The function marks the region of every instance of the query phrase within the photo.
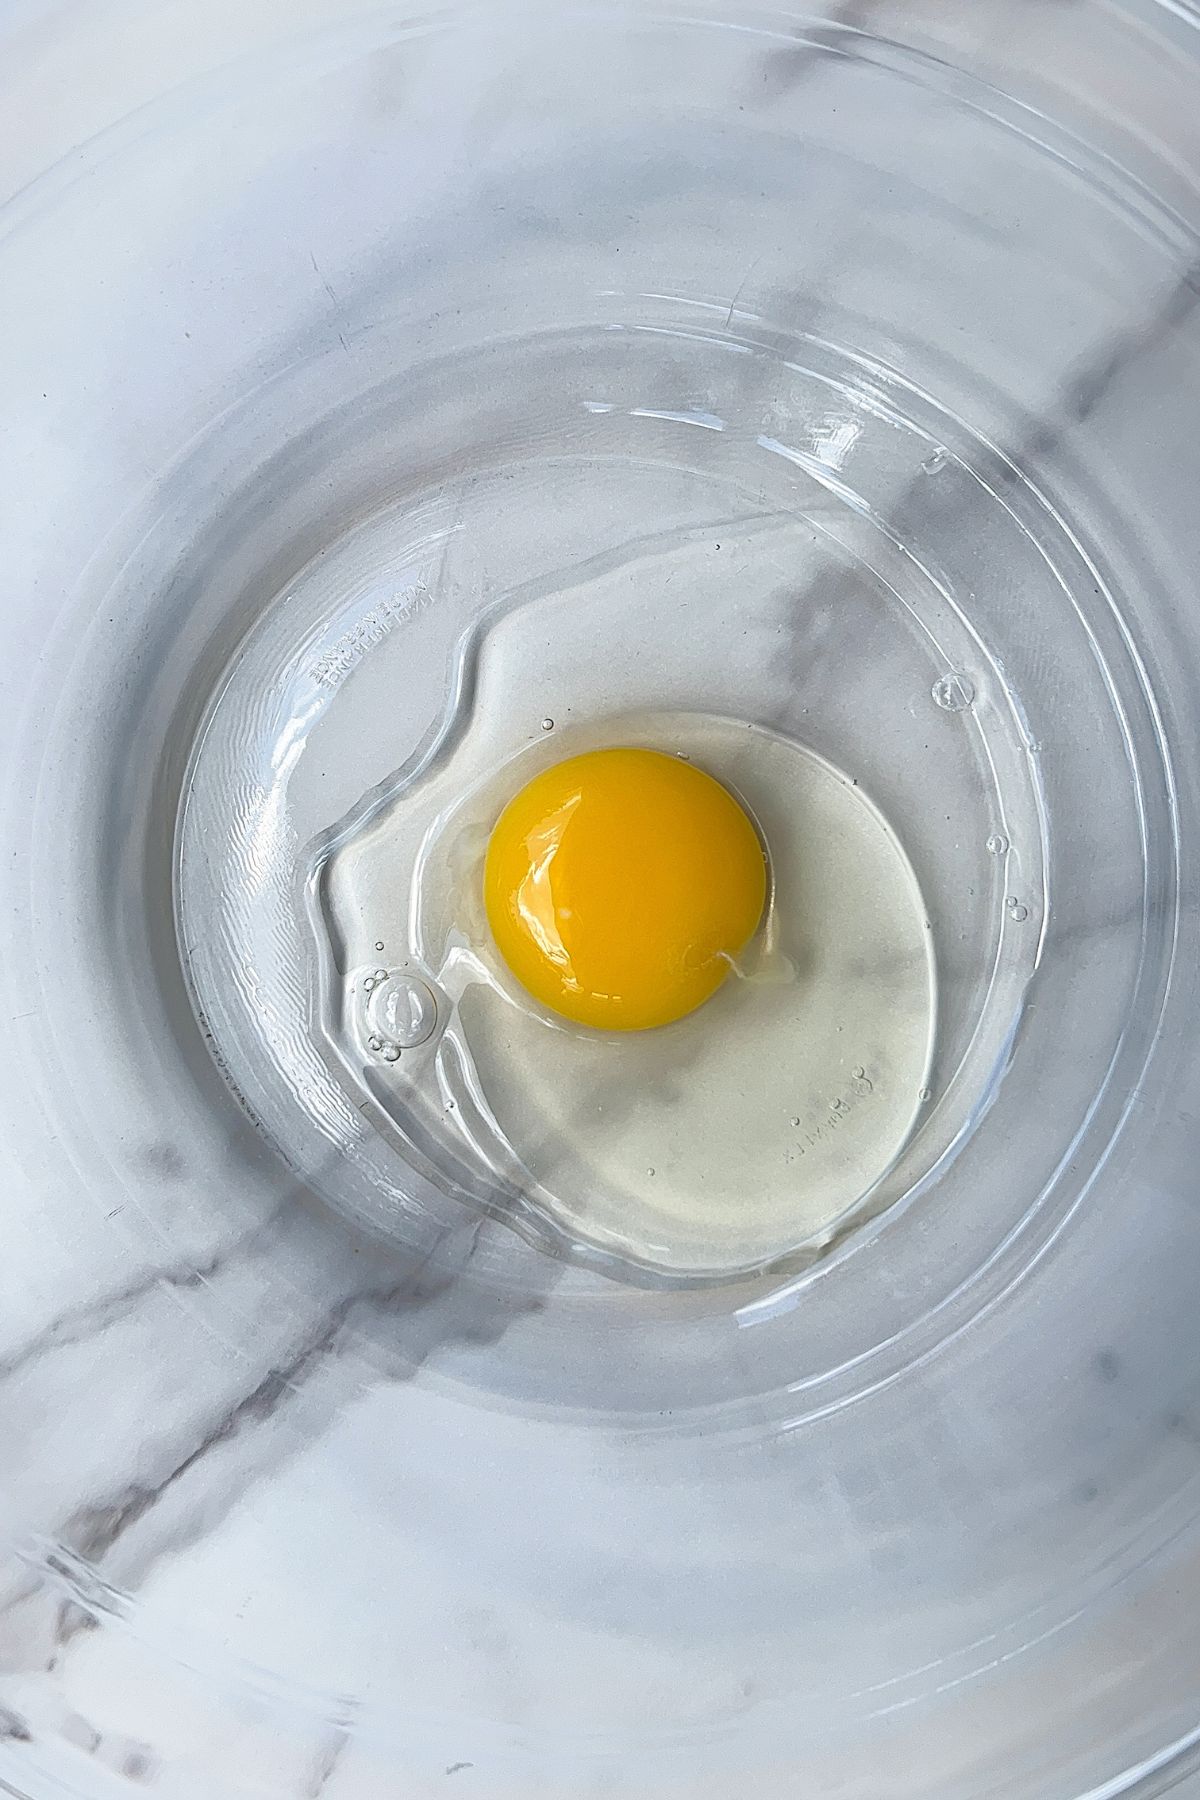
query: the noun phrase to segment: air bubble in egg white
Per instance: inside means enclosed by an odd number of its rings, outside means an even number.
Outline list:
[[[372,995],[369,1008],[371,1019],[384,1039],[402,1049],[414,1048],[426,1042],[434,1033],[437,1023],[437,1003],[428,985],[416,976],[402,972],[388,974],[384,971],[384,977]]]

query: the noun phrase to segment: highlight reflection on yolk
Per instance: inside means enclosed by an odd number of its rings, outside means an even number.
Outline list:
[[[717,780],[677,757],[641,748],[613,748],[571,757],[536,776],[506,807],[491,833],[485,865],[485,905],[494,940],[517,979],[543,1005],[583,1025],[612,1030],[639,1030],[664,1025],[693,1011],[713,994],[760,923],[766,896],[766,867],[761,843],[743,808]]]

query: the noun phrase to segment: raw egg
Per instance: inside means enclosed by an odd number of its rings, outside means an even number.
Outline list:
[[[695,1011],[718,990],[761,922],[768,890],[764,849],[749,816],[730,791],[708,773],[679,757],[644,748],[618,747],[578,754],[539,773],[506,805],[491,833],[485,861],[484,894],[488,922],[498,950],[519,982],[541,1005],[578,1024],[610,1031],[640,1031],[669,1024]]]
[[[447,1178],[534,1241],[674,1277],[736,1275],[829,1241],[866,1194],[875,1195],[921,1113],[937,1015],[929,912],[903,847],[857,775],[761,719],[786,708],[765,650],[794,628],[794,590],[775,581],[756,612],[730,605],[728,569],[699,534],[671,548],[673,583],[649,586],[621,559],[489,614],[450,685],[456,705],[430,754],[369,791],[318,845],[306,889],[322,958],[318,1012],[338,1098],[438,1180]],[[407,1171],[396,1179],[397,1216],[407,1218]]]

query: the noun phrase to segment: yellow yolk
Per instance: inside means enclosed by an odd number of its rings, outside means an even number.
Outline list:
[[[760,923],[766,896],[766,861],[757,833],[741,806],[717,780],[676,756],[639,748],[614,748],[575,756],[544,771],[512,798],[492,830],[486,857],[484,885],[487,915],[496,944],[516,978],[544,1006],[582,1025],[611,1030],[642,1030],[679,1020],[711,997]]]

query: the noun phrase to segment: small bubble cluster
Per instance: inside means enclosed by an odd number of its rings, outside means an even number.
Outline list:
[[[1015,896],[1009,896],[1006,900],[1006,910],[1013,921],[1019,923],[1025,921],[1029,915],[1029,909]]]

